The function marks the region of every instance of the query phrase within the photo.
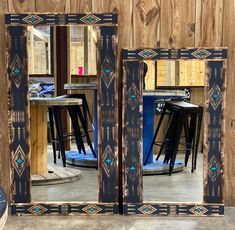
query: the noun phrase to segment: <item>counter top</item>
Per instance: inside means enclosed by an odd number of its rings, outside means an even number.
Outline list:
[[[33,105],[51,106],[59,106],[76,105],[80,105],[82,104],[82,100],[81,99],[71,98],[65,98],[59,97],[49,98],[31,97],[30,100],[30,104]]]
[[[85,83],[68,83],[64,85],[64,89],[69,90],[74,90],[78,89],[83,90],[96,90],[98,86],[97,87],[97,82],[89,82]]]

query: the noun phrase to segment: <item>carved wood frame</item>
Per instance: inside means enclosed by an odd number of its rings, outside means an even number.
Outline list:
[[[10,133],[9,142],[11,150],[11,213],[19,215],[28,214],[32,215],[51,214],[113,214],[118,213],[119,206],[118,205],[118,144],[115,137],[118,136],[118,110],[117,105],[118,95],[117,91],[118,87],[117,73],[118,69],[117,64],[117,14],[110,13],[98,14],[94,13],[82,14],[54,14],[50,13],[44,14],[28,13],[22,14],[5,14],[5,20],[6,30],[8,41],[7,47],[8,69],[8,81],[9,85],[8,102],[9,129]],[[28,85],[28,77],[26,43],[26,27],[35,25],[46,26],[94,26],[99,27],[98,54],[97,72],[99,77],[98,80],[98,124],[99,128],[98,135],[99,202],[31,202],[30,189],[31,185],[30,172],[30,144]],[[107,136],[107,130],[110,130],[108,138]]]
[[[225,98],[225,77],[226,67],[227,49],[222,47],[214,48],[187,48],[175,49],[153,48],[127,49],[122,49],[123,71],[122,128],[122,158],[124,214],[163,215],[178,215],[201,216],[215,216],[224,214],[223,190],[224,180],[224,166],[223,162],[224,150],[224,138],[225,124],[224,120]],[[142,98],[143,60],[191,60],[206,61],[205,102],[204,127],[204,191],[202,203],[168,202],[143,202],[143,195],[142,158]]]

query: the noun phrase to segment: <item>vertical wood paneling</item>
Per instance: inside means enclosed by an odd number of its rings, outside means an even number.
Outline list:
[[[102,0],[96,1],[98,0],[93,0],[92,9],[93,12],[116,12],[118,15],[118,44],[119,50],[124,47],[132,47],[132,1],[128,1],[118,0]]]
[[[8,0],[9,10],[9,12],[15,13],[18,12],[16,13],[20,12],[18,13],[27,12],[34,12],[35,10],[35,0]]]
[[[223,10],[224,0],[199,0],[197,10],[198,10],[197,17],[199,17],[201,10],[201,14],[200,23],[198,19],[197,18],[196,30],[199,35],[200,33],[200,37],[196,35],[195,43],[195,46],[208,46],[212,47],[217,46],[221,46],[222,44],[222,30]]]
[[[92,0],[70,0],[70,10],[71,8],[70,12],[73,13],[79,13],[88,12],[92,12]]]
[[[160,31],[160,0],[133,0],[133,29],[134,47],[159,47]]]
[[[161,3],[160,16],[161,14],[160,25],[160,47],[170,48],[183,47],[181,46],[187,47],[194,46],[195,28],[195,14],[196,0],[177,0],[179,1],[171,0],[162,0]]]
[[[0,57],[0,109],[1,113],[0,126],[0,184],[3,188],[9,199],[10,179],[10,153],[9,149],[8,130],[8,112],[7,114],[8,106],[7,85],[7,81],[6,58],[6,46],[4,18],[4,13],[7,12],[7,0],[2,0],[4,1],[0,1]]]
[[[70,1],[68,0],[35,0],[36,10],[38,12],[70,12]]]
[[[234,92],[235,86],[235,69],[234,65],[235,61],[235,32],[234,28],[235,14],[235,1],[225,1],[224,7],[223,30],[223,46],[228,46],[228,53],[227,78],[226,106],[225,113],[225,123],[226,121],[225,128],[226,129],[225,136],[225,149],[224,156],[225,178],[224,199],[226,205],[235,205],[235,143],[235,100],[235,96]]]

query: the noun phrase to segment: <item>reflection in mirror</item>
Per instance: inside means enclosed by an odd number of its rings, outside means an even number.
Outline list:
[[[43,26],[38,27],[28,27],[27,42],[29,83],[30,97],[30,137],[31,159],[31,173],[32,187],[31,192],[32,202],[37,201],[41,202],[52,201],[98,201],[97,139],[97,108],[97,85],[88,86],[83,84],[96,81],[96,53],[97,33],[96,29],[89,26],[85,27],[72,26],[67,28],[68,35],[67,44],[68,62],[70,66],[66,78],[68,83],[73,82],[75,87],[61,98],[55,98],[54,82],[58,79],[55,73],[56,60],[53,58],[60,54],[55,48],[56,36],[55,27]],[[63,168],[63,152],[65,154],[67,165]],[[61,110],[67,113],[66,117],[61,116]],[[67,122],[67,128],[63,127]],[[64,84],[60,87],[64,88]]]
[[[151,61],[147,62],[148,68],[145,78],[146,89],[143,94],[143,159],[144,165],[143,170],[144,202],[148,201],[175,202],[203,202],[203,196],[203,116],[205,69],[205,62],[201,61],[169,61],[162,60],[155,62]],[[154,135],[159,123],[160,127],[154,140]],[[186,154],[188,157],[187,166],[185,166]],[[184,89],[178,86],[186,86],[187,90]],[[158,90],[152,90],[157,86]],[[160,116],[164,119],[160,122]],[[193,163],[193,172],[191,172]],[[158,89],[161,85],[163,88]],[[168,89],[164,89],[165,85]],[[163,108],[167,109],[164,112]],[[154,122],[154,127],[151,126]],[[194,159],[194,164],[191,160]]]
[[[182,60],[178,61],[160,60],[156,62],[154,61],[144,61],[148,66],[148,71],[146,77],[145,76],[146,89],[155,89],[155,86],[196,86],[194,87],[204,86],[205,66],[205,62],[196,60]]]

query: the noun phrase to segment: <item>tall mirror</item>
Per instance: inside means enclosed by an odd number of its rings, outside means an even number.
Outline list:
[[[97,73],[97,32],[96,28],[91,26],[85,27],[72,26],[65,29],[68,30],[61,36],[58,32],[59,28],[47,26],[36,26],[34,27],[28,27],[27,38],[28,66],[29,77],[30,109],[31,125],[30,135],[31,140],[30,144],[31,150],[31,177],[32,185],[31,196],[33,202],[58,201],[98,201],[98,180],[97,147],[94,143],[94,136],[97,141],[97,129],[94,135],[94,122],[97,121],[97,109],[97,83],[96,79]],[[69,89],[64,93],[56,92],[55,88],[58,87],[59,76],[56,73],[56,65],[58,61],[58,56],[64,48],[66,56],[61,56],[60,59],[65,60],[68,64],[66,79],[66,84]],[[63,154],[60,146],[59,137],[60,134],[57,128],[58,124],[63,126],[62,133],[65,150],[66,164],[63,168]],[[61,38],[67,41],[67,47],[60,47],[56,44]],[[68,97],[67,102],[63,101],[59,97],[57,102],[53,101],[56,96]],[[96,86],[91,89],[85,84],[90,82],[95,83]],[[77,103],[71,104],[70,98],[79,98]],[[82,113],[73,118],[72,113],[78,111]],[[83,124],[84,120],[86,124],[88,132],[85,133]],[[77,119],[78,124],[75,128],[75,123],[70,119]],[[77,129],[82,133],[77,135],[74,129]],[[88,141],[91,141],[92,149],[92,153]],[[57,113],[59,121],[55,118]]]

